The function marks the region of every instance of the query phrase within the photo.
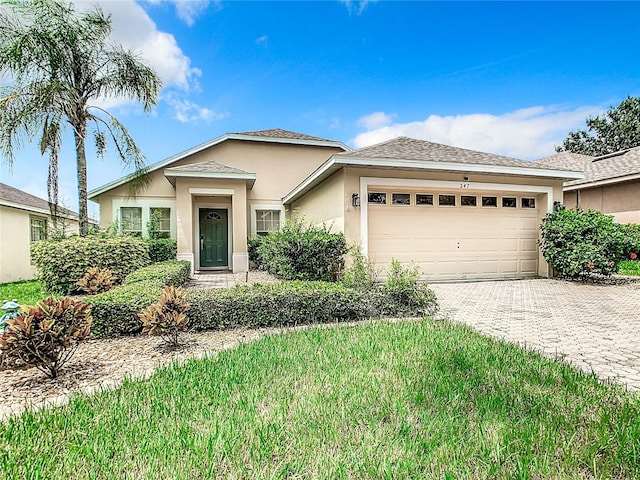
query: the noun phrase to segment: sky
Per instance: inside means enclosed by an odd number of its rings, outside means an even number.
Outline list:
[[[124,123],[151,165],[223,134],[275,128],[282,128],[343,142],[356,149],[401,135],[528,160],[549,156],[571,130],[584,128],[586,118],[598,115],[630,96],[640,96],[640,37],[637,33],[640,2],[480,2],[383,1],[363,0],[256,2],[216,0],[74,0],[79,11],[98,4],[113,17],[112,39],[138,52],[160,74],[164,85],[157,108],[146,115],[138,105],[122,100],[96,100]],[[2,159],[0,181],[46,199],[47,160],[33,145],[17,150],[12,168]],[[77,186],[72,132],[68,130],[63,140],[60,171],[60,195],[63,206],[77,211]],[[90,190],[128,174],[114,153],[100,160],[89,150],[88,185]],[[90,203],[89,215],[98,218],[98,205]]]

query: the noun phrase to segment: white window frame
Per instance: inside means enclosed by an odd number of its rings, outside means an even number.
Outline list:
[[[280,211],[280,228],[284,225],[285,219],[285,210],[284,205],[280,204],[269,204],[261,205],[251,205],[251,237],[255,239],[258,235],[257,228],[257,211]]]
[[[112,220],[118,224],[120,231],[122,227],[120,216],[121,207],[140,207],[142,210],[142,238],[148,238],[147,226],[151,217],[151,208],[170,208],[170,238],[177,239],[177,231],[176,227],[177,223],[176,204],[176,200],[160,199],[143,199],[137,198],[135,199],[114,199],[112,202]]]
[[[149,216],[150,220],[152,217],[152,210],[156,209],[160,209],[169,210],[169,219],[168,217],[169,225],[169,229],[162,229],[158,228],[156,233],[168,233],[168,237],[159,237],[162,238],[171,238],[172,222],[172,210],[170,207],[162,206],[153,206],[149,208]]]
[[[30,214],[29,219],[29,224],[30,242],[35,243],[39,241],[46,240],[48,235],[48,222],[46,217],[31,216]],[[34,234],[34,228],[33,221],[39,222],[43,222],[43,238],[34,239],[33,232]]]

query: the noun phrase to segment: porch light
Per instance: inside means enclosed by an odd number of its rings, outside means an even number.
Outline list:
[[[353,193],[352,194],[352,206],[355,207],[359,207],[360,205],[360,198],[359,193],[355,192]]]

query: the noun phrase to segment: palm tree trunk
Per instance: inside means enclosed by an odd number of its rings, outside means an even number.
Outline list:
[[[79,204],[79,235],[83,237],[87,236],[89,228],[88,223],[87,190],[87,169],[85,145],[86,124],[74,126],[74,135],[76,151],[77,163],[78,192]]]

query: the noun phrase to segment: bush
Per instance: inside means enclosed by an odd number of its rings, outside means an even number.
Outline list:
[[[367,257],[362,254],[358,246],[351,246],[351,257],[352,261],[350,266],[343,272],[342,282],[346,287],[350,288],[366,290],[370,289],[374,286],[377,276],[377,272],[373,264],[369,261]]]
[[[80,301],[75,301],[67,297],[60,299],[50,297],[37,303],[35,307],[31,307],[27,313],[7,321],[8,329],[0,338],[0,349],[9,361],[17,360],[29,366],[34,366],[51,378],[56,378],[61,368],[72,356],[81,341],[89,335],[91,319],[89,315],[89,305]]]
[[[573,278],[580,277],[586,278],[594,274],[610,275],[616,271],[616,263],[623,258],[625,247],[625,238],[621,226],[615,223],[612,216],[603,214],[599,211],[578,209],[572,210],[561,208],[551,213],[548,213],[542,221],[540,246],[544,257],[550,266],[562,274]]]
[[[153,263],[171,260],[175,260],[177,255],[177,241],[174,239],[159,238],[161,239],[145,239],[148,245],[150,261]]]
[[[143,239],[127,236],[108,237],[91,236],[87,237],[73,237],[57,241],[43,241],[33,243],[31,247],[31,258],[39,273],[39,277],[45,290],[54,293],[67,294],[77,292],[77,283],[90,268],[109,269],[119,278],[124,278],[130,273],[149,264],[148,246]]]
[[[261,244],[264,237],[258,236],[254,238],[249,238],[247,241],[247,245],[249,261],[253,263],[255,267],[262,270],[265,269],[263,261],[258,251],[258,248]]]
[[[414,265],[405,267],[396,259],[392,259],[386,282],[381,288],[388,295],[388,301],[396,314],[410,314],[433,315],[438,309],[435,293],[427,287],[427,283],[419,283],[420,271],[418,266]]]
[[[131,273],[126,278],[124,283],[129,284],[144,281],[154,281],[161,286],[170,285],[177,286],[181,286],[189,280],[191,271],[191,266],[189,261],[183,260],[179,261],[175,260],[170,260],[163,262],[155,263]]]
[[[110,270],[91,267],[86,273],[76,284],[79,289],[89,295],[93,295],[105,292],[111,290],[117,284],[117,279]]]
[[[176,347],[179,345],[180,333],[186,330],[188,321],[186,314],[190,307],[184,298],[184,292],[180,287],[170,286],[165,286],[159,300],[155,303],[151,305],[138,314],[143,326],[142,333],[147,333],[151,336],[157,335],[162,337],[164,343],[171,347]]]
[[[300,220],[291,220],[278,232],[273,232],[263,237],[256,250],[265,268],[269,272],[287,280],[331,281],[336,279],[344,264],[343,256],[347,251],[346,243],[344,235],[340,233],[331,233],[329,227],[306,225]]]
[[[126,279],[124,284],[108,292],[91,297],[86,300],[90,303],[93,318],[92,335],[100,337],[140,333],[142,326],[138,313],[157,301],[161,295],[164,286],[169,285],[180,286],[188,280],[190,275],[190,263],[186,261],[169,261],[151,265],[130,274]]]
[[[626,224],[620,226],[622,233],[623,239],[622,254],[625,259],[630,259],[634,260],[640,257],[640,225],[636,224]]]

